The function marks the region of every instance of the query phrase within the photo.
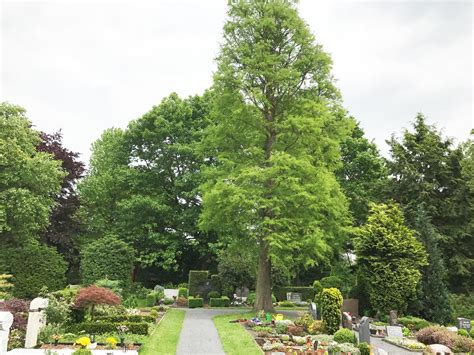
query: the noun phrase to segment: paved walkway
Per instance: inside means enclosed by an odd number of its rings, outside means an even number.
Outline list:
[[[217,315],[224,314],[237,314],[252,311],[246,308],[240,309],[207,309],[197,308],[195,309],[186,309],[186,314],[181,332],[177,350],[177,355],[187,355],[196,354],[201,355],[205,354],[214,355],[223,355],[225,354],[212,318]],[[297,317],[298,311],[279,311],[287,316]]]
[[[381,349],[386,353],[389,355],[412,355],[416,354],[420,355],[423,353],[419,352],[414,352],[406,350],[403,349],[399,347],[386,342],[382,340],[382,338],[370,336],[371,345],[373,346],[377,348],[377,349]],[[355,333],[358,339],[359,334],[356,330]]]

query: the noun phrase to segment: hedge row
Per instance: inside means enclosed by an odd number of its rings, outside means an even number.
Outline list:
[[[105,322],[110,322],[114,323],[121,322],[127,322],[138,323],[143,322],[154,323],[156,318],[149,315],[114,315],[112,316],[97,316],[94,318],[96,321]]]
[[[289,286],[287,287],[275,287],[273,290],[274,294],[276,297],[278,301],[283,301],[287,300],[286,294],[289,292],[300,293],[302,294],[302,301],[313,300],[315,295],[315,291],[314,291],[313,287],[301,286]]]
[[[189,295],[191,296],[195,296],[199,293],[201,292],[201,288],[204,283],[208,281],[208,271],[191,270],[189,273],[189,278],[188,285]]]
[[[69,327],[68,332],[75,333],[79,333],[82,331],[86,333],[102,334],[107,333],[117,333],[117,327],[123,325],[127,326],[130,333],[144,335],[148,335],[149,328],[150,324],[142,322],[115,322],[117,323],[109,322],[84,322],[73,325]]]
[[[204,303],[203,298],[199,298],[189,297],[188,302],[188,307],[190,308],[194,308],[203,307]]]
[[[228,297],[224,296],[223,297],[215,298],[210,298],[210,306],[213,307],[229,307],[230,305],[230,300]]]

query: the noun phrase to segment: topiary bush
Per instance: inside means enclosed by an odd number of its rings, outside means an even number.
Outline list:
[[[208,294],[209,299],[214,298],[219,298],[221,296],[219,292],[215,291],[210,291]]]
[[[112,236],[109,236],[99,239],[85,246],[81,253],[81,263],[80,270],[82,282],[87,285],[92,284],[99,280],[106,278],[120,281],[125,288],[129,287],[131,283],[131,276],[135,259],[134,254],[134,249],[124,242]]]
[[[214,298],[210,298],[210,306],[213,307],[229,307],[230,303],[230,299],[226,296],[222,296],[224,297]]]
[[[195,296],[201,293],[202,292],[202,288],[205,283],[210,282],[208,278],[208,271],[191,270],[189,273],[189,280],[188,285],[189,295],[191,296]]]
[[[180,297],[187,298],[188,296],[188,288],[187,288],[182,287],[178,289],[178,297]]]
[[[56,291],[66,286],[66,278],[67,264],[62,256],[53,248],[34,242],[26,244],[22,247],[10,252],[2,253],[2,259],[5,254],[5,264],[9,271],[14,277],[10,280],[14,285],[12,292],[15,297],[31,299],[37,297],[43,287],[47,287],[49,291]]]
[[[146,297],[146,299],[147,307],[151,307],[157,304],[158,300],[159,293],[155,292],[150,292]]]
[[[341,292],[336,288],[331,288],[327,289],[323,289],[321,292],[320,301],[322,309],[321,313],[324,326],[327,332],[331,335],[335,333],[339,328],[341,320],[341,310],[343,298]]]
[[[191,308],[196,308],[203,307],[204,303],[203,298],[199,298],[191,297],[191,295],[188,299],[188,307]]]
[[[356,345],[357,345],[357,340],[356,336],[352,330],[343,328],[344,329],[340,329],[334,333],[334,341],[338,342],[339,343],[350,343]]]

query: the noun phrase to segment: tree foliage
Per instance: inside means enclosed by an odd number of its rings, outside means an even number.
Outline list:
[[[116,281],[120,281],[122,287],[129,287],[131,282],[133,266],[135,260],[134,253],[134,249],[129,246],[124,242],[112,236],[108,236],[99,239],[94,242],[84,246],[81,252],[81,275],[83,284],[89,285],[103,279],[108,279]]]
[[[42,242],[50,246],[56,247],[61,254],[65,257],[69,264],[71,269],[77,269],[78,263],[78,251],[77,238],[81,231],[81,226],[75,215],[79,208],[80,203],[76,188],[78,180],[84,176],[85,170],[85,166],[83,162],[79,160],[79,153],[73,152],[63,146],[62,139],[62,134],[60,131],[53,134],[41,133],[41,141],[37,146],[37,151],[52,154],[53,158],[60,163],[65,175],[62,180],[60,193],[56,195],[55,200],[56,204],[50,217],[50,223],[46,231],[40,235]]]
[[[391,158],[388,162],[390,173],[393,177],[390,181],[389,191],[392,198],[402,205],[407,222],[410,226],[414,226],[418,206],[423,205],[432,223],[438,230],[441,235],[440,242],[443,257],[448,270],[451,289],[455,291],[466,291],[473,288],[472,275],[474,268],[474,242],[472,226],[472,203],[473,191],[468,188],[468,170],[464,171],[463,166],[469,158],[464,158],[462,147],[455,148],[451,139],[443,138],[441,133],[433,126],[428,125],[425,118],[422,114],[418,114],[413,125],[413,131],[405,130],[400,140],[394,136],[387,142],[390,146]]]
[[[446,270],[444,264],[438,245],[440,237],[430,222],[422,206],[419,207],[415,222],[415,227],[418,232],[419,238],[427,252],[428,258],[428,264],[421,269],[422,273],[421,288],[421,315],[423,318],[436,323],[445,324],[451,320],[451,315],[452,311],[449,300],[449,294],[446,285],[447,280]]]
[[[95,318],[94,317],[94,312],[95,306],[100,305],[110,305],[114,306],[119,305],[121,301],[120,297],[116,295],[113,291],[107,288],[99,287],[95,285],[94,285],[80,289],[75,300],[74,304],[76,308],[82,309],[89,308],[91,313],[91,319]]]
[[[405,226],[404,216],[396,204],[381,204],[379,205],[372,205],[367,223],[358,229],[355,243],[358,266],[366,281],[371,305],[375,311],[381,314],[387,314],[390,310],[395,309],[402,312],[406,310],[409,300],[415,296],[417,285],[421,278],[420,268],[426,264],[426,253],[421,243],[416,239],[414,231]]]
[[[213,123],[208,130],[204,144],[215,163],[206,173],[206,183],[202,185],[204,208],[201,218],[201,227],[206,230],[217,230],[223,235],[253,245],[259,253],[256,308],[271,310],[271,263],[291,260],[293,264],[312,265],[331,251],[330,245],[337,246],[341,229],[346,223],[347,209],[344,197],[334,176],[339,158],[339,142],[348,132],[349,124],[338,104],[339,93],[334,87],[330,73],[331,61],[320,45],[315,44],[313,35],[298,14],[293,1],[283,2],[240,2],[229,7],[228,20],[224,27],[224,40],[218,60],[218,69],[214,78],[215,104],[212,111]]]
[[[32,237],[36,237],[37,233],[45,230],[49,223],[49,216],[55,204],[54,197],[60,190],[60,182],[64,175],[57,161],[54,161],[50,154],[36,151],[36,146],[41,142],[39,132],[33,130],[23,108],[6,103],[1,103],[0,109],[0,243],[14,243],[18,244]]]

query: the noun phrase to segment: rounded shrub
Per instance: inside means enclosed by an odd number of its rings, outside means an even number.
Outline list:
[[[334,333],[334,341],[338,342],[339,343],[350,343],[356,345],[357,345],[357,340],[356,336],[352,330],[343,328],[344,329],[340,329]]]
[[[370,345],[364,342],[361,342],[358,347],[360,352],[360,355],[370,355],[371,353],[371,349]]]
[[[208,297],[209,299],[214,298],[218,298],[220,297],[220,293],[216,291],[211,291],[208,293]]]
[[[178,297],[180,297],[187,298],[188,296],[188,288],[184,287],[180,287],[178,290]]]
[[[81,265],[80,267],[82,282],[87,285],[92,284],[99,280],[106,278],[113,280],[117,280],[121,281],[122,285],[126,287],[130,285],[131,281],[131,273],[133,268],[134,258],[134,250],[124,242],[112,236],[107,236],[85,246],[81,253]]]
[[[465,329],[459,329],[457,332],[458,335],[466,337],[469,337],[469,334],[467,330]]]
[[[339,328],[341,320],[341,310],[343,298],[341,292],[336,288],[326,288],[321,291],[320,302],[322,309],[321,313],[324,326],[327,332],[331,335],[335,333]]]
[[[10,252],[5,253],[5,263],[8,267],[8,271],[13,275],[12,282],[14,284],[13,293],[14,297],[31,299],[37,297],[43,287],[46,286],[49,291],[56,291],[65,287],[66,279],[67,264],[62,256],[53,248],[34,242],[32,242]]]

